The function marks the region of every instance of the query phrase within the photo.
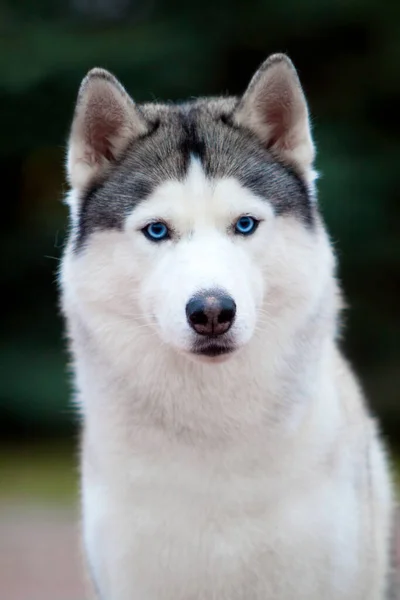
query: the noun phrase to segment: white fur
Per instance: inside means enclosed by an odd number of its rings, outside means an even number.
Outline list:
[[[83,532],[90,569],[102,600],[383,600],[387,574],[390,507],[390,487],[385,458],[372,421],[366,411],[358,386],[336,347],[336,321],[340,303],[330,245],[321,222],[311,232],[292,217],[274,217],[271,206],[232,180],[208,181],[197,161],[193,161],[185,182],[166,182],[130,214],[124,231],[93,232],[86,247],[74,255],[71,244],[65,254],[62,271],[63,302],[75,359],[77,398],[84,420],[82,467]],[[237,318],[232,331],[239,349],[224,360],[203,362],[189,355],[192,333],[185,318],[185,304],[198,289],[217,286],[226,289],[237,302]],[[151,244],[139,230],[151,219],[163,219],[174,228],[176,237],[171,243]],[[241,238],[230,233],[229,226],[244,213],[263,220],[254,236]]]

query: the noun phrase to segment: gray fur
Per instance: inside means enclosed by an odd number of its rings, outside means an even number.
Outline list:
[[[267,150],[253,133],[234,124],[232,118],[237,102],[236,98],[205,99],[179,105],[148,104],[137,107],[149,125],[148,133],[134,140],[104,180],[87,190],[82,197],[76,248],[80,248],[93,230],[122,227],[125,218],[136,204],[144,200],[159,184],[169,179],[182,180],[185,176],[191,156],[197,156],[201,161],[205,171],[210,178],[235,177],[253,192],[270,202],[278,215],[292,214],[302,220],[306,226],[312,225],[315,208],[305,183],[300,176],[290,167],[281,163]]]

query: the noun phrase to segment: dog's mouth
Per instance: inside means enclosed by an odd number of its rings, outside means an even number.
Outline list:
[[[210,358],[223,357],[232,353],[235,351],[235,346],[231,342],[225,341],[223,342],[213,338],[209,338],[201,341],[197,341],[194,345],[192,349],[192,353],[200,357]]]

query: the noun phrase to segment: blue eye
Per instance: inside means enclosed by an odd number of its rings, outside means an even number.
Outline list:
[[[239,234],[244,236],[253,234],[257,228],[259,223],[257,220],[252,217],[248,216],[241,216],[236,223],[234,229],[235,233]]]
[[[160,222],[151,223],[142,229],[142,231],[146,237],[150,240],[155,242],[159,242],[167,239],[170,237],[168,227],[164,223]]]

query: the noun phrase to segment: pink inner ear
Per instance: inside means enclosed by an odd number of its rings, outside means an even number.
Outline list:
[[[271,148],[275,146],[284,147],[285,145],[285,135],[287,132],[287,126],[285,125],[285,121],[283,117],[281,108],[277,106],[275,107],[270,107],[267,111],[267,120],[270,132],[270,138],[269,136],[267,147]]]
[[[92,148],[97,159],[103,157],[110,161],[115,158],[112,151],[112,145],[110,139],[112,135],[115,135],[116,131],[114,127],[110,124],[105,122],[101,122],[96,124],[90,132],[90,138],[89,143]]]
[[[293,117],[294,105],[293,90],[284,81],[279,82],[274,82],[274,92],[265,95],[264,102],[265,120],[269,130],[268,148],[271,148],[275,146],[284,149],[290,147],[290,130],[293,124]]]
[[[87,111],[85,129],[85,139],[90,153],[97,163],[102,157],[109,161],[115,160],[113,141],[122,129],[124,122],[124,118],[123,111],[118,107],[108,103],[106,98],[100,105],[94,102],[87,107]]]

